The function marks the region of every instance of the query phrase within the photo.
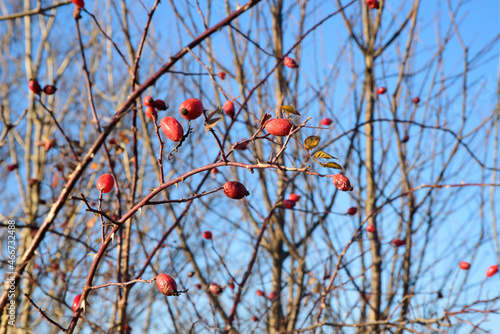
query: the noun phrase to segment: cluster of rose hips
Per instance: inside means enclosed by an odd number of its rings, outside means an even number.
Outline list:
[[[56,86],[51,85],[47,85],[42,89],[39,83],[36,79],[30,79],[28,83],[29,89],[34,93],[40,96],[42,92],[47,95],[53,95],[57,90]]]
[[[491,277],[497,273],[498,273],[499,267],[498,269],[498,265],[493,265],[489,267],[488,267],[486,271],[486,275],[487,277]],[[470,263],[462,261],[462,262],[459,263],[459,268],[463,270],[469,270],[470,268]]]
[[[293,193],[289,195],[288,199],[283,200],[283,206],[288,209],[290,209],[294,208],[295,204],[300,200],[301,196]]]

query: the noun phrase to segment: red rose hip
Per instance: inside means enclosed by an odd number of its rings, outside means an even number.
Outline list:
[[[223,291],[222,287],[216,283],[211,282],[209,289],[212,294],[216,295],[220,295]]]
[[[368,225],[366,229],[367,231],[371,233],[375,233],[376,232],[376,228],[372,225]]]
[[[344,191],[348,191],[352,190],[352,185],[351,187],[350,181],[347,177],[341,174],[337,174],[332,177],[332,180],[334,184],[339,190]]]
[[[347,214],[352,216],[356,214],[358,210],[357,209],[356,207],[352,207],[347,210]]]
[[[97,189],[103,193],[107,193],[111,191],[114,185],[114,179],[112,175],[108,174],[102,174],[98,179],[96,185]]]
[[[259,290],[256,291],[256,294],[261,297],[265,296],[264,295],[264,292],[259,289]]]
[[[33,79],[30,79],[28,83],[29,89],[34,93],[40,95],[42,89],[40,85],[37,80]]]
[[[152,107],[147,107],[145,111],[146,116],[150,119],[154,121],[156,118],[157,120],[157,111]]]
[[[81,298],[81,294],[80,294],[76,296],[75,297],[72,303],[72,308],[75,313],[78,310]]]
[[[163,111],[168,109],[166,108],[168,108],[166,104],[163,100],[159,99],[158,99],[154,101],[154,108],[156,108],[157,110],[161,110]]]
[[[333,120],[329,118],[325,118],[321,120],[321,125],[328,126],[331,124],[332,124]]]
[[[212,238],[212,233],[209,231],[204,231],[202,235],[204,239],[211,240]]]
[[[269,134],[276,136],[287,136],[292,128],[292,123],[286,119],[280,118],[270,119],[265,125],[265,128]]]
[[[224,103],[223,108],[225,113],[229,116],[233,117],[234,115],[235,110],[234,103],[232,101],[228,100]]]
[[[72,1],[75,5],[75,6],[80,8],[84,8],[84,0],[72,0]]]
[[[412,100],[413,103],[415,104],[419,104],[420,102],[420,98],[418,97],[414,97]]]
[[[236,181],[229,181],[224,184],[223,191],[226,196],[233,199],[241,199],[250,194],[244,185]]]
[[[202,102],[198,99],[193,98],[189,99],[188,99],[181,103],[179,107],[179,111],[182,117],[189,120],[193,120],[199,117],[202,113],[204,109]]]
[[[301,196],[294,193],[293,193],[289,195],[288,198],[288,199],[296,202],[300,200]]]
[[[284,65],[290,68],[297,68],[298,66],[295,60],[289,57],[285,57],[284,61]]]
[[[55,86],[51,85],[47,85],[43,88],[43,92],[47,95],[53,95],[57,90],[57,88]]]
[[[283,206],[288,209],[292,209],[295,206],[296,202],[292,200],[288,199],[284,199],[286,200],[283,200]]]
[[[163,273],[160,273],[156,278],[156,282],[157,286],[161,293],[167,296],[177,296],[180,294],[177,290],[177,285],[174,279],[170,276]]]
[[[463,261],[459,263],[459,268],[463,270],[469,270],[470,266],[471,265],[467,262],[463,262]]]
[[[491,266],[487,269],[486,274],[487,277],[491,277],[497,273],[498,273],[498,265],[493,265]]]
[[[397,247],[398,247],[402,246],[406,244],[406,241],[404,240],[398,239],[394,239],[393,241],[392,239],[392,244]]]
[[[169,116],[162,119],[160,123],[161,128],[165,135],[171,140],[175,142],[180,142],[184,134],[182,125],[174,118]]]
[[[145,98],[144,96],[143,103],[144,105],[150,107],[154,107],[154,103],[155,103],[154,99],[150,96],[146,96]]]
[[[385,94],[387,90],[386,87],[379,87],[377,90],[377,94],[380,95],[381,95]]]

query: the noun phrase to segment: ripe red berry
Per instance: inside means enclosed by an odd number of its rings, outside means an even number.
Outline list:
[[[124,334],[130,334],[132,333],[132,329],[128,323],[127,322],[124,326]]]
[[[40,95],[42,89],[40,85],[36,79],[30,79],[28,83],[29,89],[34,93]]]
[[[418,97],[414,97],[412,100],[413,103],[415,104],[419,104],[420,102],[420,98]]]
[[[161,124],[161,128],[165,135],[171,140],[175,142],[179,142],[182,138],[184,133],[182,125],[174,118],[169,116],[164,118],[163,118],[160,123]]]
[[[43,92],[47,95],[53,95],[57,90],[57,88],[55,86],[51,85],[47,85],[43,88]]]
[[[52,263],[51,265],[52,269],[57,271],[58,269],[59,271],[59,265],[56,263]]]
[[[379,87],[377,90],[377,94],[380,95],[381,95],[385,94],[387,90],[386,87]]]
[[[75,296],[72,304],[72,308],[75,313],[78,310],[81,298],[81,294],[80,294],[76,296]]]
[[[112,175],[108,174],[102,174],[98,179],[96,185],[97,189],[103,193],[107,193],[111,191],[114,185],[114,179]]]
[[[406,241],[404,240],[398,239],[394,239],[393,241],[392,239],[392,244],[397,247],[398,247],[402,246],[406,244]]]
[[[157,111],[152,107],[147,107],[145,111],[146,116],[150,119],[154,121],[156,118],[157,120]]]
[[[258,296],[263,297],[264,296],[264,292],[260,290],[257,290],[256,293]]]
[[[325,118],[321,120],[321,124],[325,126],[330,126],[328,125],[332,124],[333,120],[329,118]]]
[[[212,294],[217,295],[221,294],[223,291],[223,289],[217,283],[213,283],[213,281],[210,285],[209,289]]]
[[[158,99],[154,101],[154,108],[156,108],[158,110],[167,110],[167,108],[168,108],[166,104],[163,100],[159,99]]]
[[[498,273],[498,265],[493,265],[491,266],[487,269],[486,274],[487,277],[491,277],[497,273]]]
[[[297,68],[298,66],[295,60],[289,57],[285,57],[284,61],[284,65],[290,68]]]
[[[230,282],[229,284],[228,282],[228,286],[230,289],[234,289],[235,287],[234,283]]]
[[[379,1],[377,0],[366,0],[366,3],[370,9],[379,9]]]
[[[224,186],[223,191],[226,196],[233,199],[241,199],[250,194],[244,185],[236,181],[229,181],[224,184]]]
[[[217,174],[221,172],[215,167],[215,169],[214,167],[211,171],[211,173],[215,178]]]
[[[156,278],[156,282],[157,286],[161,293],[167,296],[177,296],[180,294],[177,290],[177,285],[174,279],[170,276],[163,273],[160,273]]]
[[[408,135],[404,135],[406,136],[402,139],[402,143],[405,143],[409,141],[410,137]]]
[[[226,75],[226,72],[218,72],[217,74],[221,80],[224,80]]]
[[[288,209],[292,209],[295,206],[296,202],[292,200],[288,199],[284,199],[286,200],[283,200],[283,206]]]
[[[367,231],[371,233],[375,233],[376,232],[376,228],[372,225],[368,225],[366,229]]]
[[[269,299],[271,300],[274,300],[276,298],[277,294],[277,293],[273,291],[273,293],[272,291],[269,295]]]
[[[84,8],[84,0],[72,0],[72,1],[75,5],[76,6],[80,8]]]
[[[352,207],[347,210],[347,214],[352,216],[356,214],[358,210],[356,207]]]
[[[18,164],[11,164],[6,166],[7,173],[8,173],[17,169],[18,169]]]
[[[204,109],[203,104],[199,99],[191,98],[192,99],[188,99],[181,103],[179,107],[179,111],[182,117],[189,120],[193,120],[199,117],[202,113]]]
[[[265,125],[265,128],[269,134],[276,136],[287,136],[292,128],[292,124],[289,120],[281,118],[276,118],[268,121]]]
[[[202,235],[204,239],[211,240],[212,238],[212,233],[209,231],[204,231]]]
[[[199,290],[203,289],[202,288],[201,284],[196,284],[195,287]]]
[[[146,96],[145,98],[144,96],[143,103],[144,105],[150,107],[154,107],[154,103],[155,103],[154,99],[150,96]]]
[[[288,198],[288,199],[296,202],[300,200],[301,196],[294,193],[293,193],[289,195]]]
[[[470,268],[470,264],[467,262],[460,262],[459,265],[460,269],[467,270]]]
[[[347,177],[341,174],[335,174],[337,175],[333,175],[332,180],[334,184],[339,190],[344,191],[348,191],[352,190],[352,185],[351,187],[350,181]]]
[[[234,103],[232,101],[228,100],[224,103],[223,107],[224,111],[228,116],[233,117],[235,112],[235,110]]]
[[[253,315],[251,319],[252,319],[253,322],[258,322],[258,320],[259,320],[257,316]]]

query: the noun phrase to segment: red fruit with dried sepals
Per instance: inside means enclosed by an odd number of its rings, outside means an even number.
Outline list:
[[[80,294],[76,296],[75,296],[73,301],[72,304],[72,308],[75,313],[79,308],[79,306],[81,298],[81,294]]]
[[[352,207],[347,210],[347,214],[352,216],[356,214],[358,210],[356,207]]]
[[[158,99],[154,101],[154,108],[158,110],[163,110],[161,111],[167,110],[168,107],[164,101],[160,99]]]
[[[43,88],[43,92],[47,95],[53,95],[57,90],[57,88],[55,86],[51,85],[47,85]]]
[[[161,293],[167,296],[177,296],[180,294],[177,290],[177,285],[174,279],[170,276],[163,273],[160,273],[156,278],[156,282],[157,286]]]
[[[204,239],[211,240],[212,238],[212,233],[209,231],[204,231],[202,235]]]
[[[258,296],[263,297],[265,295],[263,291],[261,290],[257,290],[256,293]]]
[[[33,79],[30,79],[28,83],[29,89],[34,93],[38,95],[40,95],[42,91],[42,89],[40,85],[37,80]]]
[[[385,94],[387,90],[386,87],[379,87],[377,90],[377,94],[380,95],[381,95]]]
[[[72,1],[75,5],[76,6],[80,8],[84,8],[84,0],[72,0]]]
[[[182,125],[174,118],[169,116],[164,118],[163,118],[160,123],[161,128],[165,135],[171,140],[175,142],[180,142],[184,134],[184,133]]]
[[[285,57],[284,61],[284,65],[290,68],[298,68],[298,65],[295,60],[289,57]]]
[[[209,289],[212,294],[216,295],[220,295],[223,291],[222,287],[216,283],[211,282]]]
[[[394,239],[393,241],[392,239],[392,244],[397,247],[398,247],[402,246],[406,244],[406,241],[404,240],[398,239]]]
[[[300,200],[301,196],[294,193],[293,193],[289,195],[288,198],[288,199],[296,202]]]
[[[179,107],[179,111],[182,117],[189,120],[193,120],[197,118],[202,114],[204,109],[203,104],[199,99],[191,98],[192,99],[188,99],[181,103]]]
[[[276,136],[287,136],[292,128],[293,126],[291,122],[289,120],[281,118],[270,119],[265,125],[265,128],[269,134]]]
[[[150,119],[154,121],[156,118],[157,120],[157,112],[154,107],[147,107],[145,111],[145,115]]]
[[[283,199],[283,206],[288,209],[292,209],[295,205],[296,203],[297,202],[289,199],[285,199],[284,201]]]
[[[233,199],[241,199],[250,194],[249,192],[244,185],[236,181],[229,181],[224,184],[223,191],[226,196]]]
[[[366,229],[367,231],[371,233],[375,233],[376,232],[376,228],[372,225],[368,225]]]
[[[253,315],[252,317],[252,321],[254,322],[258,322],[259,320],[257,316]]]
[[[333,120],[329,118],[325,118],[321,120],[321,125],[326,126],[328,126],[333,123]]]
[[[344,191],[348,191],[352,190],[353,187],[352,187],[349,179],[345,176],[341,174],[335,174],[337,175],[333,175],[332,180],[334,184],[339,190]]]
[[[470,266],[471,265],[467,262],[462,261],[462,262],[459,263],[459,268],[463,270],[469,270]]]
[[[493,265],[491,266],[487,269],[486,274],[487,277],[491,277],[497,273],[498,273],[498,265]]]
[[[274,300],[276,298],[277,294],[277,293],[273,291],[273,293],[272,291],[269,295],[269,299],[271,300]]]
[[[419,104],[420,102],[420,98],[418,97],[414,97],[412,100],[413,103],[415,104]]]
[[[154,99],[150,96],[145,96],[147,97],[144,97],[143,101],[143,105],[150,107],[154,107],[154,103],[155,103]]]
[[[98,179],[96,185],[97,189],[103,193],[107,193],[111,191],[114,185],[114,179],[112,175],[108,174],[102,174]]]
[[[224,103],[223,107],[224,111],[228,116],[233,117],[235,112],[235,110],[234,103],[232,101],[228,100]]]

